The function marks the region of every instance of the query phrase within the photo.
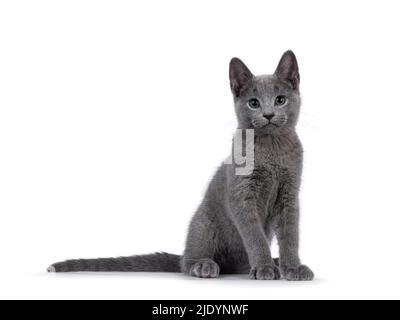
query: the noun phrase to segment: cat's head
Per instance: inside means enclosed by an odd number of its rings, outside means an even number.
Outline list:
[[[233,58],[230,63],[230,68],[229,72],[231,89],[234,97],[234,103],[240,129],[254,129],[258,135],[278,133],[284,128],[294,128],[297,122],[301,102],[299,90],[300,77],[296,57],[292,51],[286,51],[282,57],[274,74],[270,75],[254,76],[245,64],[239,58]]]

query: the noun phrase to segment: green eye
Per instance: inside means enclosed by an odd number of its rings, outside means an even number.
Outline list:
[[[285,103],[286,105],[287,99],[285,96],[277,96],[275,101],[275,105],[278,106],[283,106]]]
[[[254,99],[250,99],[248,102],[248,107],[251,109],[256,109],[260,108],[260,103],[258,99],[252,98]]]

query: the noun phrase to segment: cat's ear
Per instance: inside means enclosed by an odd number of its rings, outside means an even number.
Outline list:
[[[237,97],[239,96],[242,90],[254,76],[253,75],[246,65],[238,58],[232,58],[230,62],[229,71],[230,84],[231,88],[233,94]]]
[[[283,54],[283,55],[275,72],[275,74],[280,80],[285,82],[291,85],[294,90],[299,89],[300,78],[297,60],[295,54],[290,50]]]

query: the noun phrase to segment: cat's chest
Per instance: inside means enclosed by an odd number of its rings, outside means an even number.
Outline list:
[[[303,153],[302,146],[296,135],[295,137],[283,137],[266,139],[255,141],[254,154],[254,160],[255,168],[262,170],[266,170],[272,173],[281,174],[288,171],[293,171],[300,170],[302,165]]]

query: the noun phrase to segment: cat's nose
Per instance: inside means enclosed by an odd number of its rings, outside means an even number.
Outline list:
[[[274,116],[276,114],[270,113],[272,114],[264,114],[264,116],[266,119],[271,120]]]

